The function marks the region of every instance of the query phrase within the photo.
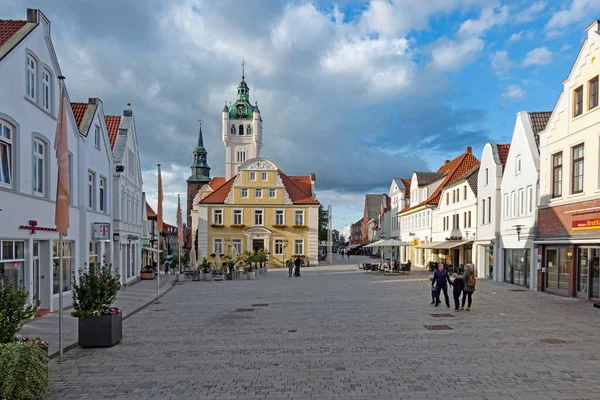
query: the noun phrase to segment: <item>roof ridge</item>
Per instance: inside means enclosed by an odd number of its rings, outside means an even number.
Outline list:
[[[310,198],[314,199],[313,196],[307,193],[294,182],[294,180],[289,177],[291,176],[286,175],[282,170],[278,168],[278,170],[277,170],[279,174],[285,176],[289,181],[293,183],[295,187],[296,187],[304,194]]]
[[[205,202],[205,201],[210,199],[210,197],[214,196],[224,188],[230,182],[232,182],[233,185],[233,182],[237,177],[240,174],[237,174],[233,176],[228,180],[216,189],[215,189],[200,201],[201,202]],[[231,187],[228,189],[231,190]]]

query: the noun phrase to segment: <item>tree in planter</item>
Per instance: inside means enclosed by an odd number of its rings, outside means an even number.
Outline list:
[[[39,307],[39,300],[35,297],[33,305],[27,305],[28,291],[23,288],[15,288],[6,278],[2,277],[0,283],[0,343],[9,343],[15,341],[15,336],[22,326],[24,322],[32,318]]]
[[[114,274],[110,264],[105,263],[101,267],[97,267],[95,273],[90,273],[90,271],[84,268],[79,270],[79,282],[74,282],[72,292],[73,299],[72,304],[74,311],[72,316],[82,319],[92,316],[109,315],[121,312],[116,308],[111,308],[112,303],[115,301],[117,294],[121,287],[120,278],[119,274]]]

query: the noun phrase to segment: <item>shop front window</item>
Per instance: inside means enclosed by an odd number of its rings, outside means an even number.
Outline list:
[[[94,269],[95,267],[99,265],[100,246],[100,242],[90,242],[89,245],[89,266],[90,270]]]
[[[569,290],[569,276],[568,259],[572,257],[572,253],[570,256],[569,253],[573,250],[565,248],[550,248],[546,250],[546,288],[558,290]]]
[[[527,287],[529,285],[530,273],[530,249],[505,249],[504,276],[504,282]]]
[[[63,277],[62,284],[63,292],[71,291],[71,282],[73,277],[72,262],[72,242],[63,242],[63,264],[62,262]],[[60,290],[60,284],[59,276],[60,272],[59,241],[53,241],[53,293],[58,294]]]
[[[14,287],[24,286],[24,267],[25,263],[24,250],[24,241],[0,241],[0,276],[8,280],[9,283]]]
[[[576,280],[578,296],[585,298],[600,299],[600,248],[585,248],[583,247],[578,249],[577,256],[577,278]]]

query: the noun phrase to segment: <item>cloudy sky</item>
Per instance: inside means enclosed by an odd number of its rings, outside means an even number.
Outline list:
[[[258,101],[264,122],[262,153],[290,175],[317,173],[318,200],[334,204],[334,227],[341,230],[362,215],[364,193],[386,193],[393,177],[408,177],[415,170],[437,169],[443,160],[458,155],[469,145],[478,156],[486,141],[509,142],[517,111],[551,111],[584,37],[584,28],[600,15],[600,0],[497,1],[493,0],[359,0],[320,1],[252,0],[108,0],[100,1],[0,0],[1,19],[25,19],[27,7],[39,8],[51,19],[53,40],[72,101],[85,101],[89,96],[103,99],[106,114],[120,114],[126,103],[131,102],[135,113],[145,188],[150,204],[156,206],[156,163],[163,164],[166,222],[175,223],[177,192],[185,203],[185,179],[189,176],[199,117],[203,120],[204,139],[212,176],[224,176],[224,150],[220,135],[221,110],[225,101],[235,101],[235,89],[241,78],[241,60],[245,59],[251,102]]]

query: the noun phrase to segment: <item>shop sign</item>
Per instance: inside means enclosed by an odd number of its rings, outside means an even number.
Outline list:
[[[109,237],[110,229],[110,223],[93,223],[92,238],[92,240],[110,240],[110,235]]]
[[[54,228],[41,227],[37,225],[37,221],[35,220],[29,220],[29,225],[23,225],[19,226],[19,229],[24,229],[31,230],[31,234],[36,234],[36,231],[45,231],[56,232],[56,229]]]
[[[572,224],[572,230],[600,230],[600,218],[594,218],[596,219],[577,220],[573,221]]]

